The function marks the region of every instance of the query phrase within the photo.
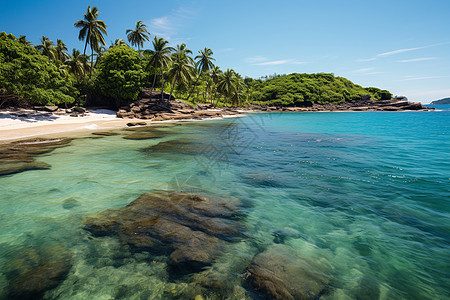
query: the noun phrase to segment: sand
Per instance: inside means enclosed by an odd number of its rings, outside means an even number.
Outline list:
[[[134,120],[117,118],[115,111],[103,109],[92,109],[82,117],[73,117],[66,115],[56,115],[46,112],[37,112],[32,110],[10,111],[0,111],[0,141],[10,141],[39,136],[43,136],[64,133],[103,130],[125,127],[127,123]]]

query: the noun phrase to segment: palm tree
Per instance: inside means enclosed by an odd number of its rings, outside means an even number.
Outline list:
[[[221,93],[224,97],[228,97],[231,101],[231,99],[236,92],[237,90],[236,83],[236,79],[234,70],[230,69],[228,69],[220,76],[217,87],[219,93]]]
[[[61,39],[57,39],[57,44],[55,49],[56,59],[63,63],[68,59],[70,58],[70,55],[66,52],[68,51],[67,46],[63,43]]]
[[[140,47],[144,47],[143,46],[144,41],[149,41],[149,37],[150,33],[147,30],[147,25],[144,24],[143,21],[138,21],[136,24],[135,30],[129,29],[126,30],[127,38],[131,45],[137,46],[138,48],[138,52],[140,55]]]
[[[194,59],[197,60],[197,67],[199,71],[199,75],[194,85],[194,87],[196,86],[200,77],[203,73],[208,71],[214,67],[213,60],[215,61],[215,59],[211,57],[213,54],[212,50],[208,48],[204,48],[204,50],[200,50],[198,55]],[[187,100],[189,100],[191,93],[192,95],[193,88],[192,88],[188,96]]]
[[[234,80],[235,90],[233,94],[230,99],[233,104],[233,105],[240,106],[241,102],[241,98],[243,97],[244,93],[245,82],[244,81],[241,75],[235,72],[234,76]]]
[[[185,54],[191,50],[186,49],[184,44],[180,45],[177,45],[177,51],[171,55],[172,59],[172,63],[168,72],[168,77],[172,79],[171,89],[169,97],[169,102],[171,98],[174,88],[177,83],[182,85],[186,85],[192,78],[192,74],[195,69],[192,63],[193,59],[189,56]]]
[[[121,39],[116,39],[113,44],[112,40],[111,43],[112,44],[108,47],[111,48],[115,46],[123,45],[127,45],[125,40]]]
[[[97,52],[97,57],[96,61],[94,65],[95,68],[99,62],[100,63],[104,54],[108,51],[107,50],[105,46],[101,46],[101,48],[100,46]]]
[[[155,37],[152,43],[153,43],[154,50],[150,50],[151,56],[149,61],[147,65],[148,70],[152,65],[156,69],[160,68],[161,82],[162,80],[161,95],[161,100],[163,100],[164,80],[164,68],[170,64],[171,60],[170,53],[175,49],[172,47],[166,45],[170,42],[162,38]],[[157,76],[155,76],[153,81],[152,90],[154,89],[155,81]]]
[[[214,95],[212,98],[212,103],[216,97],[217,91],[217,85],[219,81],[221,74],[223,73],[218,66],[213,66],[215,67],[211,69],[210,74],[210,75],[215,87],[214,91]],[[217,99],[215,106],[216,104],[217,106],[218,101]]]
[[[65,63],[68,68],[69,72],[73,74],[78,78],[85,74],[86,70],[85,66],[86,62],[86,55],[81,55],[80,51],[75,49],[73,49],[71,58]]]
[[[86,40],[83,55],[85,55],[87,46],[89,42],[92,53],[91,64],[91,73],[92,75],[93,58],[93,54],[94,50],[97,52],[99,48],[99,45],[105,45],[105,40],[103,34],[107,35],[106,27],[107,27],[104,21],[98,20],[97,19],[100,12],[98,11],[97,7],[92,7],[92,10],[89,5],[87,11],[84,15],[84,20],[78,20],[74,25],[75,27],[80,29],[79,36],[79,40]]]
[[[180,44],[182,45],[178,44],[176,50],[175,48],[175,53],[172,54],[172,56],[185,56],[189,63],[193,65],[194,65],[194,61],[193,58],[188,54],[193,54],[193,52],[189,49],[187,48],[185,43]]]
[[[41,39],[41,45],[36,45],[36,47],[35,48],[42,52],[42,54],[47,56],[49,59],[50,60],[55,60],[56,56],[55,45],[54,47],[53,41],[51,41],[48,37],[42,36]]]

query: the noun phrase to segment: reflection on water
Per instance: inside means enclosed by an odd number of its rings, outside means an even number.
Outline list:
[[[195,299],[251,299],[269,295],[283,299],[443,299],[449,296],[449,206],[448,119],[448,112],[417,113],[347,113],[261,114],[245,118],[186,123],[181,126],[145,127],[96,133],[95,138],[74,139],[60,147],[52,147],[51,151],[19,150],[12,157],[11,150],[3,150],[3,167],[14,158],[47,167],[22,170],[0,176],[0,299],[28,298],[65,299]],[[173,195],[201,195],[207,198],[170,198],[159,197],[158,191],[174,191]],[[223,209],[234,201],[240,202],[233,213]]]

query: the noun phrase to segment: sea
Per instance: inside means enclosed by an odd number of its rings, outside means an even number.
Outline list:
[[[264,295],[248,282],[248,269],[257,255],[280,244],[291,251],[293,256],[314,262],[310,266],[322,266],[327,279],[323,290],[310,299],[450,299],[450,105],[441,105],[434,111],[402,112],[357,112],[253,113],[237,118],[191,122],[167,123],[140,128],[137,132],[157,130],[165,133],[158,138],[136,140],[123,138],[133,132],[128,130],[115,130],[113,136],[81,135],[66,146],[47,154],[37,155],[36,159],[52,166],[46,170],[33,170],[0,177],[0,299],[9,299],[13,282],[34,264],[42,259],[39,253],[50,253],[45,259],[50,260],[59,253],[70,253],[71,266],[64,278],[56,278],[54,285],[39,296],[45,299],[195,299],[255,299],[264,299]],[[240,208],[244,236],[228,248],[215,262],[199,273],[214,277],[215,284],[192,292],[199,284],[197,274],[171,276],[166,257],[153,255],[150,251],[134,251],[122,243],[117,236],[93,236],[83,228],[83,220],[109,209],[121,209],[144,193],[156,190],[180,191],[215,197],[238,199],[242,204]],[[155,151],[144,151],[158,144],[165,147],[154,147]]]

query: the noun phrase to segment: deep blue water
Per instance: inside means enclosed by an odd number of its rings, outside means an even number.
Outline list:
[[[114,238],[92,238],[79,226],[85,216],[111,208],[121,208],[144,192],[154,189],[184,190],[225,197],[233,196],[241,200],[244,206],[247,239],[236,245],[213,267],[236,285],[235,291],[226,297],[240,297],[247,294],[237,267],[274,243],[286,244],[303,256],[327,266],[331,277],[327,291],[320,299],[413,299],[447,299],[450,295],[450,111],[441,110],[426,112],[348,112],[252,114],[246,117],[211,121],[186,123],[165,128],[167,137],[149,140],[126,140],[121,137],[130,132],[118,131],[121,135],[94,139],[76,139],[68,146],[38,158],[52,165],[52,170],[32,171],[0,177],[0,264],[8,264],[12,253],[43,244],[63,244],[72,250],[74,265],[65,281],[45,296],[50,299],[111,299],[117,296],[119,285],[125,298],[164,297],[164,292],[186,289],[186,283],[168,281],[164,263],[151,263],[133,256],[117,267],[114,262],[122,248]],[[141,151],[163,141],[173,141],[172,146],[162,151]],[[6,293],[9,278],[0,269],[0,288]],[[70,210],[61,205],[68,199],[75,199],[78,205]]]

